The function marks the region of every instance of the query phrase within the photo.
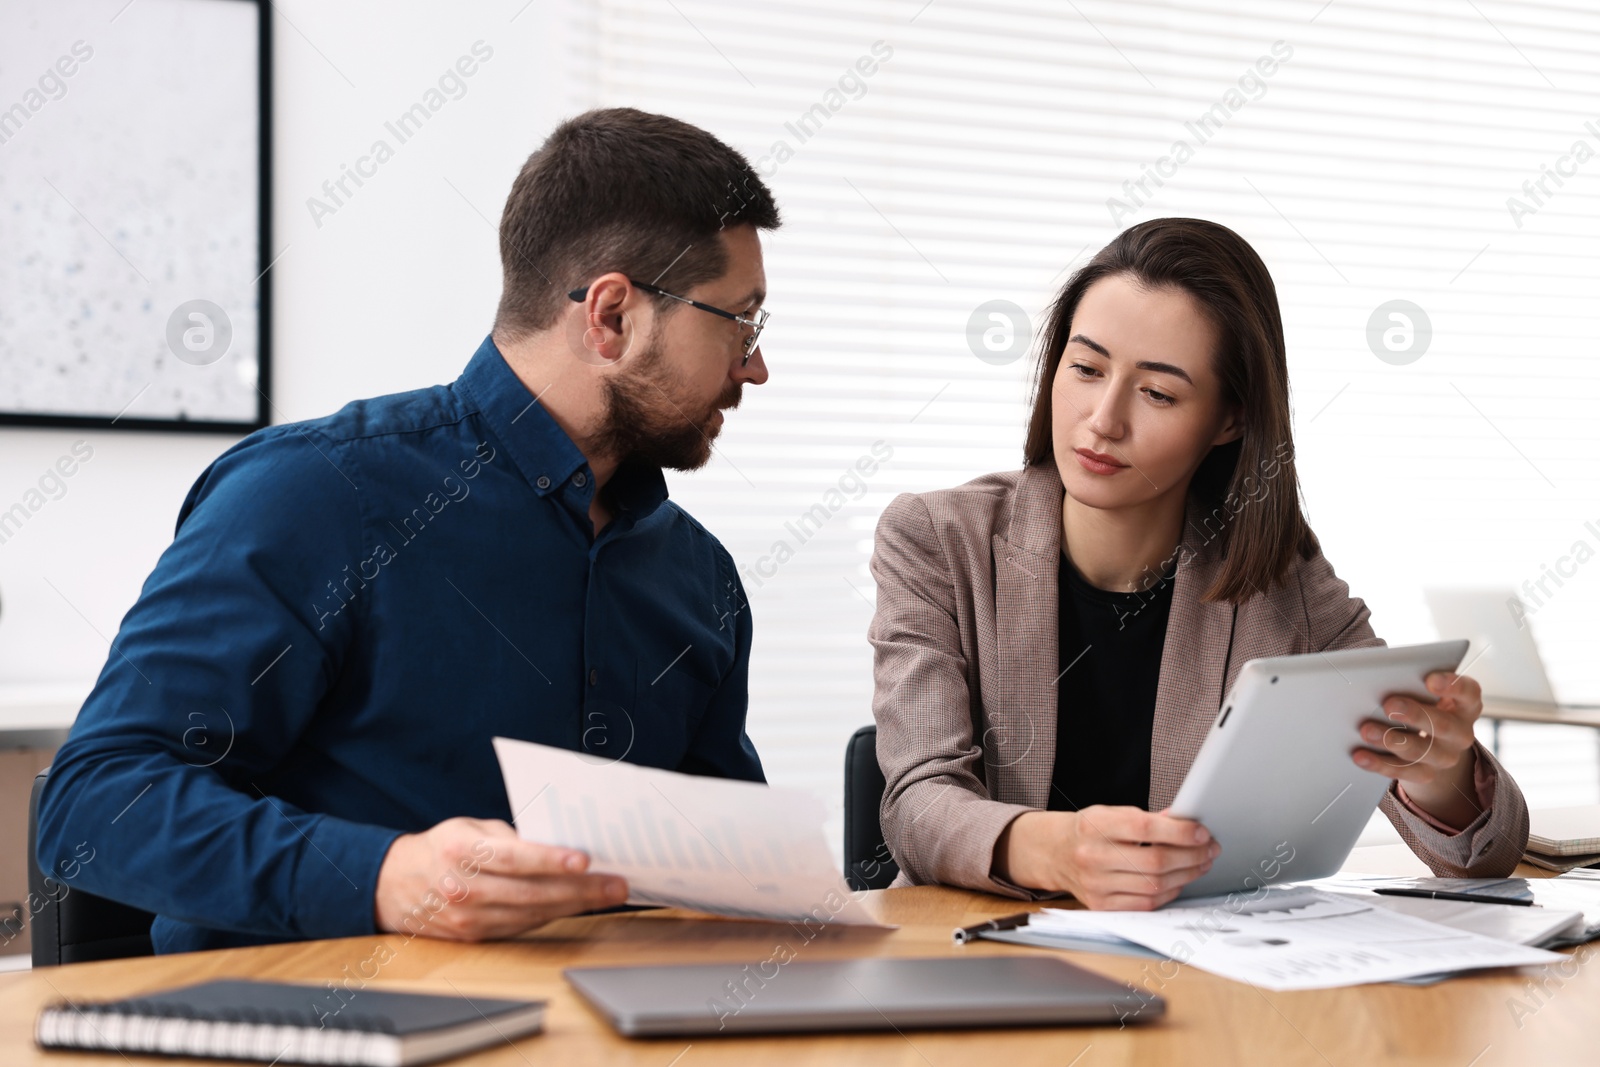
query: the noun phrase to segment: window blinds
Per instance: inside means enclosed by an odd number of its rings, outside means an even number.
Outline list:
[[[1600,11],[1587,4],[1436,0],[1253,2],[878,0],[733,3],[726,0],[598,0],[571,58],[576,97],[589,106],[629,105],[672,114],[711,130],[749,155],[778,196],[787,225],[766,242],[772,320],[762,344],[773,378],[747,393],[704,472],[672,478],[673,494],[725,542],[743,572],[756,623],[749,726],[774,782],[810,787],[840,808],[842,747],[852,729],[870,721],[872,583],[867,568],[876,516],[895,494],[953,485],[983,472],[1020,466],[1033,327],[1064,278],[1127,224],[1165,215],[1204,216],[1239,230],[1269,263],[1283,304],[1306,506],[1329,557],[1392,644],[1434,638],[1421,591],[1430,584],[1533,588],[1529,617],[1560,693],[1600,701],[1593,645],[1600,565],[1572,562],[1577,541],[1600,549],[1596,342],[1600,327]],[[1511,767],[1536,805],[1596,800],[1593,750],[1522,727]],[[1561,583],[1537,581],[1566,557]]]

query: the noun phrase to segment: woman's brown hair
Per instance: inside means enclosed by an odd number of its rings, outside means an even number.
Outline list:
[[[1285,341],[1275,287],[1264,262],[1242,237],[1222,225],[1198,219],[1164,218],[1129,227],[1071,276],[1054,302],[1042,336],[1024,459],[1028,465],[1054,461],[1052,386],[1064,354],[1076,308],[1090,286],[1105,278],[1125,275],[1148,289],[1175,288],[1191,294],[1218,327],[1221,338],[1214,365],[1223,387],[1223,401],[1243,411],[1244,432],[1238,440],[1213,447],[1190,481],[1190,498],[1201,506],[1204,539],[1218,541],[1224,564],[1203,599],[1238,603],[1280,581],[1296,556],[1311,559],[1320,549],[1302,511],[1292,443]]]

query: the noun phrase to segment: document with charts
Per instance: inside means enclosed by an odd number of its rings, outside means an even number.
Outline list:
[[[680,774],[500,737],[493,739],[520,838],[583,850],[591,856],[591,870],[627,878],[631,902],[679,907],[737,917],[879,926],[847,887],[828,849],[822,828],[825,814],[822,802],[809,793],[746,782]]]
[[[1065,935],[1079,929],[1118,936],[1212,973],[1274,991],[1318,989],[1480,968],[1561,962],[1565,957],[1549,951],[1495,939],[1416,918],[1358,898],[1305,887],[1274,887],[1253,896],[1198,898],[1151,912],[1125,912],[1046,909],[1028,926]]]

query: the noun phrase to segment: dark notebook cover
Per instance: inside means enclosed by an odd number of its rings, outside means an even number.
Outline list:
[[[145,996],[115,1001],[77,1004],[76,1009],[91,1013],[118,1014],[352,1030],[391,1034],[402,1037],[473,1023],[532,1007],[540,1002],[357,989],[242,980],[216,980]]]

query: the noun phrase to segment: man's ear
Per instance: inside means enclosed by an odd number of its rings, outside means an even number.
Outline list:
[[[634,329],[628,310],[634,300],[635,291],[623,274],[614,272],[599,277],[591,283],[579,309],[581,345],[587,361],[601,366],[614,364],[625,356],[633,341]]]

